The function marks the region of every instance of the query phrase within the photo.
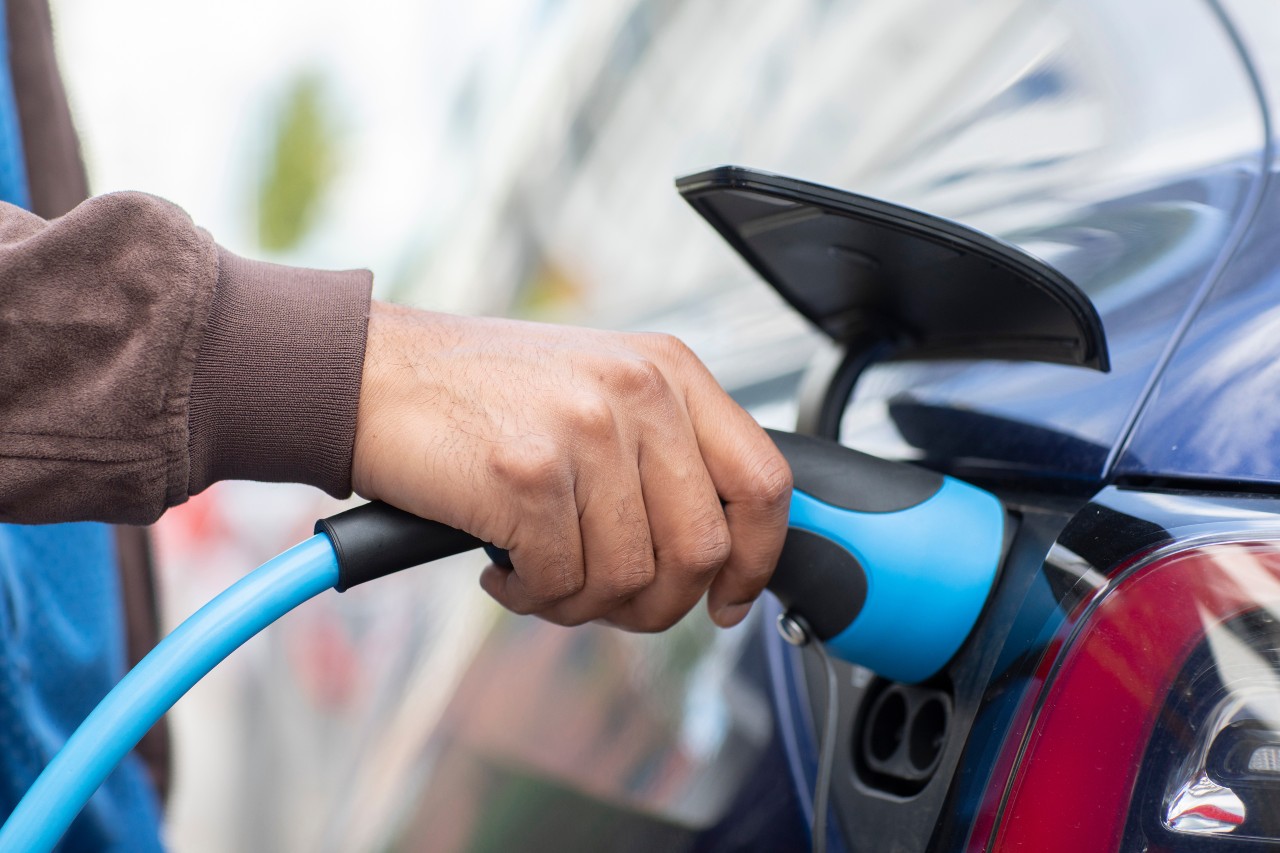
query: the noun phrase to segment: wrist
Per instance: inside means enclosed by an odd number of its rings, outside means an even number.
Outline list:
[[[453,327],[458,317],[375,301],[370,305],[352,458],[351,482],[354,492],[370,499],[384,498],[378,473],[400,468],[395,459],[381,459],[390,449],[393,430],[411,429],[419,435],[432,428],[431,415],[441,410],[441,399],[451,395],[442,380],[439,356],[442,350],[456,343]]]

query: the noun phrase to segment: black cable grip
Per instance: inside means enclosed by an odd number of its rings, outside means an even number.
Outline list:
[[[341,593],[356,585],[415,566],[482,547],[496,564],[510,569],[511,563],[506,551],[487,544],[467,533],[439,522],[424,519],[379,501],[375,501],[315,522],[315,533],[325,533],[332,542],[339,569],[339,580],[334,588]]]

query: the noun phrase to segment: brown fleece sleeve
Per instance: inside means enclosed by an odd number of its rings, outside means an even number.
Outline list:
[[[221,249],[178,208],[156,197],[120,192],[88,200],[64,216],[50,221],[0,203],[0,520],[33,523],[79,520],[145,524],[217,479],[232,477],[310,483],[338,496],[349,493],[351,457],[372,277],[366,271],[320,272],[243,260]]]

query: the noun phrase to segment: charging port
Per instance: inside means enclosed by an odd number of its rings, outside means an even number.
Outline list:
[[[861,779],[868,786],[901,796],[911,796],[922,790],[937,769],[946,739],[952,713],[952,699],[948,692],[940,688],[913,686],[878,680],[870,688],[852,738],[854,766]]]

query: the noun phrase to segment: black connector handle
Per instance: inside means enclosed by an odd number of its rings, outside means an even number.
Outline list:
[[[887,460],[855,450],[828,439],[770,429],[767,433],[787,461],[792,471],[794,489],[835,507],[862,513],[895,513],[923,504],[938,493],[945,481],[941,474],[909,464]]]
[[[326,533],[333,545],[339,568],[339,580],[334,588],[341,593],[356,585],[435,560],[483,547],[496,564],[511,568],[510,558],[506,551],[492,546],[465,532],[436,521],[424,519],[379,501],[373,501],[316,522],[315,533]]]

